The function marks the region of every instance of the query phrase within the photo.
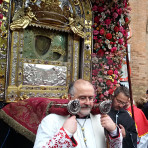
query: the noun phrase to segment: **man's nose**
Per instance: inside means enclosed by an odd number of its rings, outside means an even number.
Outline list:
[[[119,103],[119,107],[122,108],[123,108],[124,105],[120,104]]]
[[[85,101],[85,104],[90,104],[90,101],[88,97],[87,97]]]

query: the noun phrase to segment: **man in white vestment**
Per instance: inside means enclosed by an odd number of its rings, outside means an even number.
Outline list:
[[[108,138],[109,148],[122,148],[122,136],[121,131],[107,114],[103,114],[93,115],[91,114],[91,110],[94,104],[95,97],[95,91],[92,84],[89,82],[85,80],[79,79],[70,85],[69,90],[69,100],[79,99],[81,108],[79,112],[76,116],[74,115],[63,116],[55,114],[50,114],[45,117],[40,124],[38,128],[36,139],[34,144],[34,148],[74,148],[72,147],[81,148],[106,148],[107,146],[105,133],[107,133],[106,134]],[[104,128],[106,132],[104,132]]]

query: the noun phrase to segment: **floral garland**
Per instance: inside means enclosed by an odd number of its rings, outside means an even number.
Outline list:
[[[2,21],[1,20],[3,19],[3,15],[0,9],[0,28],[2,24]],[[1,5],[3,1],[4,0],[0,0],[0,7]]]
[[[125,57],[126,53],[127,44],[127,40],[129,28],[130,17],[129,14],[130,9],[128,4],[128,0],[96,0],[93,4],[92,10],[94,14],[93,34],[93,41],[94,43],[92,57],[92,82],[95,88],[96,92],[96,102],[102,101],[108,99],[110,99],[116,87],[119,82],[122,75],[121,71],[123,59]]]

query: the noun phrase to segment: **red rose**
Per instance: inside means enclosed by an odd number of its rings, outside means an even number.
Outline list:
[[[117,51],[117,47],[113,47],[111,50],[111,52],[116,52]]]
[[[103,57],[105,53],[104,50],[100,49],[97,53],[97,54],[99,57]]]
[[[127,47],[127,44],[123,45],[126,47]]]
[[[119,27],[115,26],[114,29],[115,32],[119,32]]]
[[[112,82],[109,80],[107,80],[106,83],[107,86],[110,86]]]
[[[120,63],[118,66],[118,69],[121,69],[122,67],[122,65]]]
[[[119,39],[118,42],[121,46],[123,43],[123,39]]]
[[[113,94],[114,90],[112,89],[110,89],[108,90],[109,94]]]
[[[94,36],[93,39],[96,40],[99,38],[96,36]]]
[[[126,17],[125,20],[126,24],[129,20],[128,17]]]
[[[102,94],[98,97],[101,99],[105,98],[104,97],[104,95]]]
[[[114,80],[113,84],[114,83],[115,86],[117,84],[117,80]]]
[[[101,30],[100,28],[100,35],[103,35],[105,31],[103,27]]]
[[[112,34],[111,33],[107,33],[106,36],[106,38],[110,40],[111,38],[112,40]]]
[[[105,22],[105,24],[110,25],[111,23],[111,19],[107,19],[103,22]]]
[[[123,14],[122,13],[122,9],[120,8],[116,10],[119,15]]]
[[[97,76],[98,72],[97,70],[93,70],[92,73],[93,76]]]
[[[93,33],[95,35],[97,35],[99,32],[100,31],[94,30]]]
[[[107,64],[112,65],[113,64],[113,60],[112,59],[108,59]]]
[[[98,8],[98,12],[103,12],[104,10],[104,8],[100,6]]]
[[[98,8],[95,4],[92,9],[92,11],[97,11]]]
[[[99,23],[99,19],[101,19],[97,16],[95,16],[94,21],[94,22],[98,24]]]
[[[113,73],[113,71],[112,70],[108,70],[107,74],[110,75],[114,74]]]

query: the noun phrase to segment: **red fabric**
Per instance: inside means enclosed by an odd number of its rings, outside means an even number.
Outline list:
[[[7,115],[11,117],[20,124],[35,134],[36,134],[38,126],[41,121],[46,115],[46,111],[47,107],[50,102],[58,103],[59,104],[68,103],[68,100],[61,99],[57,99],[39,98],[31,98],[26,100],[20,101],[19,101],[16,103],[11,103],[7,105],[3,108],[2,109]],[[66,108],[58,108],[52,109],[54,108],[52,105],[50,112],[51,113],[55,113],[61,115],[68,115],[68,112]]]
[[[148,134],[148,121],[145,116],[141,109],[138,108],[134,105],[133,104],[134,116],[135,121],[138,134],[139,137],[144,136],[142,135]],[[131,107],[130,106],[127,110],[130,114],[131,115],[132,115],[131,111]]]
[[[94,115],[100,114],[100,110],[99,107],[94,107],[96,108],[92,108],[91,113]],[[97,105],[100,105],[96,103],[94,103]]]
[[[69,114],[66,107],[55,107],[54,105],[50,107],[48,107],[49,103],[58,104],[67,104],[69,101],[66,99],[57,99],[39,98],[29,98],[29,99],[21,101],[19,101],[15,103],[11,103],[7,105],[3,108],[2,109],[8,116],[14,118],[12,119],[16,121],[20,124],[35,134],[36,134],[38,126],[39,125],[41,121],[46,115],[47,110],[48,110],[48,114],[53,113],[64,116]],[[94,108],[96,109],[92,109],[92,114],[94,114],[95,115],[100,113],[99,108]]]

